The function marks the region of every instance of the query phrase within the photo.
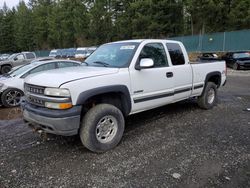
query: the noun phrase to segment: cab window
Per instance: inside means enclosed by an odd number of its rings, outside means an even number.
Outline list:
[[[149,43],[144,46],[139,56],[139,60],[145,58],[149,58],[153,60],[154,62],[154,67],[167,67],[168,65],[167,57],[165,51],[164,46],[160,43]]]
[[[179,44],[175,43],[167,43],[166,45],[168,49],[172,63],[175,66],[180,65],[184,65],[185,63],[185,61],[183,53],[181,48]]]
[[[59,69],[60,68],[71,67],[75,66],[81,66],[79,64],[72,62],[59,62],[57,64]]]
[[[31,74],[43,71],[54,69],[56,68],[55,63],[51,63],[47,64],[41,65],[33,69],[34,70],[29,71],[29,74]]]
[[[35,55],[32,53],[26,53],[26,58],[29,59],[35,59]]]

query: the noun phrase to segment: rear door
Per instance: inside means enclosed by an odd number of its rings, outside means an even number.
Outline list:
[[[166,44],[171,60],[173,68],[174,86],[174,95],[173,100],[175,101],[179,101],[187,98],[190,97],[192,90],[192,84],[193,80],[192,75],[193,75],[192,71],[192,67],[190,65],[188,61],[188,58],[185,58],[184,54],[182,49],[185,48],[178,43],[172,42],[167,42]]]
[[[174,81],[172,75],[172,67],[169,66],[169,62],[166,53],[165,48],[163,43],[159,42],[146,43],[142,48],[139,48],[140,52],[137,58],[136,64],[139,64],[141,59],[146,58],[151,58],[154,62],[154,66],[146,69],[136,70],[134,66],[130,68],[131,88],[132,95],[133,101],[133,112],[136,112],[145,110],[166,104],[171,103],[173,96],[173,87]]]

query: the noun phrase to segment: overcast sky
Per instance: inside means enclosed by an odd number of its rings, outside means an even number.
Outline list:
[[[0,0],[0,7],[3,7],[4,2],[6,2],[6,3],[9,8],[13,8],[12,7],[17,5],[18,4],[20,0]],[[23,0],[27,3],[29,1],[27,0]]]

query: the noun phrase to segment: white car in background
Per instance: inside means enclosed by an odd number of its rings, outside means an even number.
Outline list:
[[[32,74],[37,73],[42,71],[46,71],[54,69],[70,67],[79,66],[81,65],[81,62],[69,60],[50,60],[46,61],[39,61],[31,63],[27,65],[22,66],[0,77],[0,102],[3,106],[8,107],[14,107],[19,105],[21,100],[21,98],[24,94],[23,89],[24,91],[24,79],[28,76]]]
[[[89,47],[87,50],[87,52],[86,57],[90,56],[97,48],[98,47]]]
[[[80,47],[79,49],[78,47],[75,53],[75,58],[85,58],[87,53],[87,48],[85,47]]]
[[[53,49],[55,50],[51,50],[49,56],[50,57],[54,57],[54,58],[58,56],[58,53],[59,49]]]

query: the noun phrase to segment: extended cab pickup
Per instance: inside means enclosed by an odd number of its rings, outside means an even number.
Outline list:
[[[182,43],[168,40],[131,40],[105,44],[101,46],[90,56],[86,60],[85,65],[80,67],[49,71],[32,75],[25,80],[25,100],[22,104],[23,114],[24,120],[32,127],[49,133],[68,136],[79,134],[83,145],[92,151],[97,152],[103,152],[113,148],[118,144],[122,137],[124,129],[125,123],[124,117],[133,114],[165,105],[190,98],[197,98],[198,103],[201,108],[208,109],[212,108],[216,104],[217,98],[217,89],[226,83],[226,69],[225,62],[221,61],[209,63],[198,63],[190,64],[188,55]]]
[[[14,67],[15,67],[27,64],[31,62],[32,60],[36,59],[36,56],[34,52],[21,52],[23,53],[19,53],[13,54],[6,59],[7,60],[1,61],[0,62],[0,70],[1,74],[3,74],[7,73]]]

